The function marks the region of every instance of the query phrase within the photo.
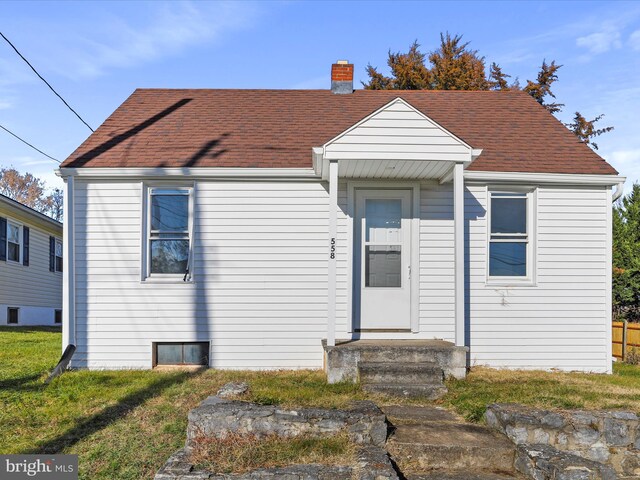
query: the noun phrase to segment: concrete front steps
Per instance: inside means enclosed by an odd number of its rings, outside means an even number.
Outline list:
[[[459,417],[443,409],[434,407],[388,406],[382,408],[394,430],[387,444],[387,448],[398,468],[407,480],[503,480],[524,478],[514,470],[515,446],[507,438],[482,426],[468,423]]]
[[[416,362],[406,363],[375,361],[360,361],[358,365],[359,380],[364,391],[382,393],[390,395],[408,397],[421,397],[429,399],[436,399],[441,397],[448,391],[443,383],[444,373],[441,367],[436,362]]]
[[[428,399],[440,398],[447,391],[443,381],[447,377],[464,378],[466,373],[466,357],[468,349],[442,340],[338,340],[335,346],[329,346],[323,341],[325,356],[325,369],[329,383],[346,381],[351,382],[360,382],[363,390],[405,397],[416,397]]]

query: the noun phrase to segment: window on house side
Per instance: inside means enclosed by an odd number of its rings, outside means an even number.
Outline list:
[[[55,310],[54,315],[54,324],[61,324],[62,322],[62,310]]]
[[[209,365],[209,342],[179,342],[167,343],[163,342],[155,344],[155,365]]]
[[[529,251],[530,247],[528,221],[528,211],[529,193],[490,192],[490,228],[489,251],[489,277],[527,277],[529,270]]]
[[[11,261],[20,262],[21,260],[21,226],[8,221],[7,226],[7,259]]]
[[[7,324],[18,324],[19,318],[19,308],[9,307],[7,311]]]
[[[63,249],[62,242],[57,240],[56,239],[55,248],[55,268],[56,272],[62,272],[63,270]]]
[[[150,275],[175,274],[185,275],[189,266],[190,242],[190,189],[163,189],[155,188],[150,190],[148,251],[149,271]]]

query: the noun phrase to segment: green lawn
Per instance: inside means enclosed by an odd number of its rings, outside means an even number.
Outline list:
[[[194,372],[122,371],[78,371],[66,373],[46,387],[43,381],[60,356],[60,334],[58,330],[43,328],[0,328],[0,453],[64,452],[79,454],[81,478],[110,480],[151,478],[168,456],[184,444],[187,411],[227,382],[233,380],[245,380],[251,384],[251,400],[263,403],[281,403],[294,406],[343,406],[351,400],[369,398],[354,384],[327,385],[321,371],[273,372],[238,372],[207,370]],[[548,407],[627,408],[640,413],[640,368],[626,365],[617,365],[612,376],[534,372],[512,372],[478,369],[472,371],[467,380],[447,382],[450,392],[440,403],[452,408],[473,420],[480,420],[486,404],[496,401],[513,401]],[[382,402],[390,400],[379,397],[373,399]]]

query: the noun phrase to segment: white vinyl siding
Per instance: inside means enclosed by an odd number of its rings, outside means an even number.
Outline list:
[[[486,275],[487,235],[487,186],[468,186],[465,205],[465,214],[469,237],[467,267],[469,273],[467,310],[469,315],[471,360],[472,364],[514,368],[553,368],[605,372],[610,364],[608,357],[606,295],[608,269],[606,263],[607,213],[607,191],[603,188],[539,187],[537,191],[537,242],[536,255],[537,277],[535,286],[493,286],[487,283]]]
[[[74,365],[97,368],[150,368],[152,363],[152,342],[211,341],[210,365],[219,368],[320,368],[322,364],[321,338],[326,337],[328,195],[322,184],[305,182],[198,182],[195,190],[193,283],[159,284],[140,281],[140,253],[142,184],[137,182],[118,182],[86,183],[76,180],[76,299],[78,352],[74,356]]]
[[[76,180],[76,301],[78,350],[73,360],[74,366],[97,368],[151,368],[154,342],[211,342],[210,365],[219,368],[322,368],[322,341],[327,332],[328,190],[321,182],[237,181],[197,181],[194,190],[193,283],[153,284],[141,281],[143,183],[139,180],[90,182]],[[560,368],[568,370],[607,371],[606,280],[607,193],[605,188],[537,187],[536,285],[507,287],[487,285],[487,185],[467,185],[465,200],[465,272],[469,274],[466,304],[472,363],[507,368]],[[427,180],[421,184],[419,204],[419,290],[414,297],[419,303],[419,333],[385,333],[382,338],[439,338],[454,341],[454,258],[453,197],[451,185]],[[336,338],[349,338],[349,230],[347,180],[339,182],[336,255],[337,263]]]
[[[455,342],[455,295],[453,197],[452,184],[441,185],[437,182],[423,183],[421,187],[420,210],[420,331],[427,338],[437,338]]]
[[[375,161],[392,159],[403,160],[440,161],[444,160],[457,161],[468,161],[470,157],[470,148],[458,140],[449,133],[402,101],[396,101],[370,117],[327,145],[325,151],[325,158],[330,159]],[[408,162],[406,168],[419,167],[420,163]],[[397,168],[403,168],[405,162],[401,163]]]
[[[0,217],[8,218],[8,223],[15,222],[20,224],[21,242],[23,238],[22,226],[29,227],[29,266],[22,265],[23,254],[22,252],[20,262],[6,261],[0,261],[0,309],[4,305],[24,307],[35,307],[37,312],[41,312],[40,307],[48,309],[39,322],[34,318],[32,324],[53,324],[53,309],[62,307],[62,274],[49,271],[49,255],[50,251],[49,238],[52,234],[30,223],[27,215],[18,217],[13,212],[9,213],[0,208]],[[0,325],[4,319],[5,314],[0,314]],[[27,318],[25,312],[21,312],[21,317]],[[61,236],[61,231],[56,234]],[[22,244],[21,250],[25,250]]]

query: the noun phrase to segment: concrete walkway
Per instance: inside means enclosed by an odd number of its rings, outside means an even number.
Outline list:
[[[524,478],[514,470],[515,446],[505,437],[494,432],[483,426],[469,423],[445,409],[433,407],[395,406],[384,406],[383,410],[391,424],[393,432],[387,443],[387,449],[398,468],[407,480],[511,480]]]

